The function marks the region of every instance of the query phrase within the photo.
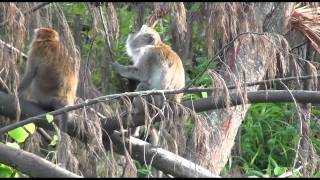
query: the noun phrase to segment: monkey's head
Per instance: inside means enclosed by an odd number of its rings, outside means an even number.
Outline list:
[[[34,39],[36,41],[59,41],[59,36],[58,32],[55,31],[55,30],[48,28],[39,28],[34,30],[35,34]]]
[[[147,26],[148,25],[143,25],[139,31],[134,33],[129,34],[127,41],[127,48],[129,51],[131,50],[135,50],[139,48],[150,46],[154,46],[158,44],[162,43],[159,33],[152,28]],[[129,53],[130,56],[130,52]]]

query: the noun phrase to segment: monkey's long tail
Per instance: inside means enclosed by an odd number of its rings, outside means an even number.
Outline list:
[[[66,112],[62,114],[62,118],[59,123],[60,133],[60,138],[57,149],[57,157],[58,163],[60,163],[62,168],[64,168],[66,169],[67,156],[68,144],[69,142],[67,137],[68,123],[71,119],[72,117],[70,113]]]

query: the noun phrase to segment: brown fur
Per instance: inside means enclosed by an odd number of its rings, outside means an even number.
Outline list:
[[[74,58],[69,55],[67,50],[64,46],[62,42],[60,42],[58,33],[52,29],[48,28],[42,28],[35,30],[35,36],[30,46],[27,64],[24,76],[19,86],[18,91],[21,95],[29,86],[28,96],[29,100],[33,101],[48,110],[55,110],[68,105],[73,105],[76,99],[76,93],[78,84],[79,68],[80,63],[78,58]],[[66,153],[68,142],[65,138],[66,136],[62,132],[58,147],[58,161],[65,169],[66,163]],[[62,118],[59,124],[60,130],[65,133],[68,129],[68,123],[71,117],[69,112],[63,113]]]
[[[167,45],[162,42],[159,34],[153,28],[143,25],[139,31],[128,36],[127,43],[127,52],[131,59],[134,65],[124,66],[117,63],[112,63],[112,68],[122,76],[140,81],[135,91],[139,91],[155,89],[160,90],[168,90],[185,88],[185,74],[182,62],[179,56]],[[139,113],[144,111],[144,106],[142,105],[142,101],[140,97],[136,97],[133,99],[134,113]],[[176,144],[173,137],[168,132],[168,136],[164,137],[166,140],[171,151],[177,152]],[[180,103],[183,93],[177,94],[166,95],[167,100]],[[163,95],[154,95],[153,97],[155,101],[155,106],[162,108],[163,104]],[[153,145],[158,145],[159,141],[158,135],[154,129],[150,133]],[[139,137],[139,127],[134,130],[134,136]],[[151,98],[147,98],[146,100],[151,103]]]
[[[180,58],[171,48],[171,47],[161,42],[155,46],[155,53],[157,53],[159,57],[163,57],[159,59],[164,63],[168,64],[169,68],[168,73],[172,74],[171,80],[167,81],[168,84],[166,89],[179,89],[184,87],[185,83],[184,70],[182,62]],[[174,98],[170,98],[168,99],[173,100],[176,102],[180,103],[183,95],[183,93],[174,95],[173,94]]]
[[[179,56],[167,45],[162,42],[159,34],[151,27],[144,26],[136,33],[130,34],[127,41],[127,51],[129,56],[131,56],[134,65],[130,66],[123,66],[113,62],[113,69],[123,76],[127,78],[139,80],[140,82],[136,90],[137,91],[153,89],[163,90],[178,89],[185,87],[185,74],[182,62]],[[179,94],[175,95],[168,95],[167,98],[176,102],[180,102],[183,94]],[[153,37],[152,41],[148,36]]]
[[[50,107],[55,109],[67,105],[73,105],[76,98],[76,94],[78,79],[79,68],[77,65],[77,60],[69,56],[63,44],[59,40],[59,36],[57,32],[48,28],[41,28],[36,31],[35,37],[30,46],[27,65],[24,77],[20,85],[19,89],[23,91],[30,85],[29,95],[32,100],[41,105],[46,107]],[[35,73],[32,75],[29,73]]]

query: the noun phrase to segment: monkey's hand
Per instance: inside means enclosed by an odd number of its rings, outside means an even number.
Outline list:
[[[122,66],[123,65],[121,65],[116,62],[112,62],[111,65],[112,69],[114,69],[118,74],[120,70],[121,71],[122,68],[123,70]]]
[[[131,65],[127,66],[122,65],[115,62],[112,62],[111,65],[113,70],[115,71],[123,77],[131,79],[133,79],[141,81],[143,75],[140,69],[136,67]]]

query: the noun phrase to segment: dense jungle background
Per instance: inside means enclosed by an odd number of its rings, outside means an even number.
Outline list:
[[[154,2],[59,2],[0,2],[0,177],[201,177],[320,177],[319,155],[320,151],[320,96],[318,84],[318,75],[320,59],[320,24],[319,3],[296,3],[274,2],[259,3],[247,2],[172,2],[168,3]],[[155,24],[155,29],[160,35],[163,42],[168,45],[180,56],[185,70],[186,86],[181,104],[174,106],[168,103],[165,107],[150,109],[140,116],[126,116],[132,112],[132,97],[141,95],[165,93],[153,91],[132,94],[138,82],[122,77],[111,68],[111,62],[115,61],[121,64],[131,64],[126,51],[126,43],[129,33],[139,31],[143,24]],[[77,48],[81,61],[76,105],[68,109],[64,109],[56,113],[50,113],[36,104],[20,98],[17,89],[23,75],[27,60],[29,45],[34,35],[34,30],[41,27],[50,27],[58,32],[61,40],[70,51]],[[65,150],[67,154],[67,170],[57,168],[57,151],[56,146],[60,136],[59,130],[56,125],[59,117],[55,116],[66,110],[74,112],[76,119],[68,133],[69,146]],[[146,134],[152,125],[158,128],[164,143],[157,146],[152,145],[150,139],[146,136],[134,139],[127,127],[143,126]],[[169,129],[177,147],[173,150],[162,134],[162,128]],[[4,127],[28,120],[32,122],[4,131]]]

